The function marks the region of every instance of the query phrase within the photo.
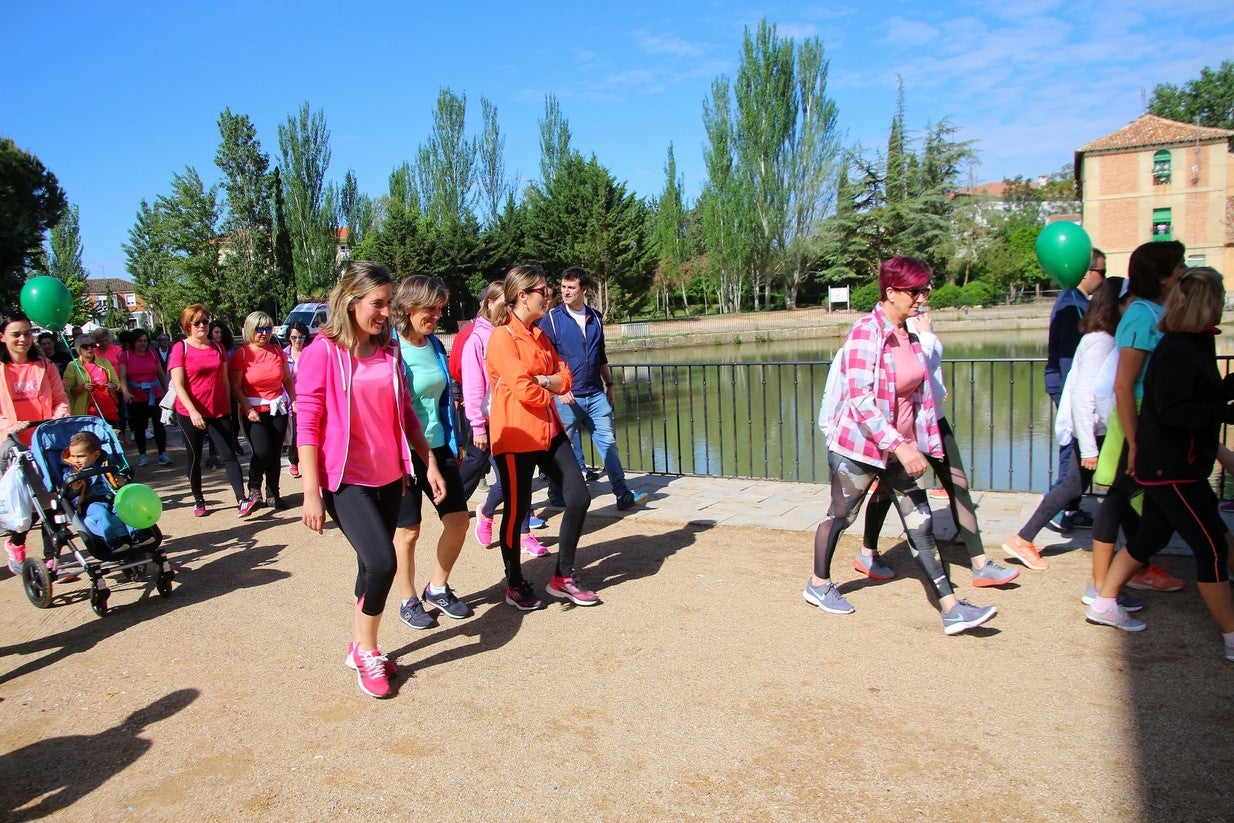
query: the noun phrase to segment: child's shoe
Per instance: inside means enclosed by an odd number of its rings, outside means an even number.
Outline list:
[[[25,559],[26,553],[24,545],[16,545],[12,543],[11,539],[6,538],[5,545],[8,567],[12,574],[20,576],[22,571],[22,565]]]

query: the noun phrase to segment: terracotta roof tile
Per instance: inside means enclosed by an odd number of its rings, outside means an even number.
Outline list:
[[[1101,151],[1142,148],[1161,145],[1193,144],[1198,137],[1201,141],[1226,140],[1234,135],[1234,131],[1209,127],[1198,127],[1192,124],[1171,120],[1150,114],[1146,114],[1120,129],[1077,148],[1077,154],[1094,151]]]

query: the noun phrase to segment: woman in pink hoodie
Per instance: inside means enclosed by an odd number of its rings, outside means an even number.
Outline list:
[[[445,496],[445,485],[409,400],[398,348],[391,339],[389,321],[392,281],[389,271],[378,263],[358,260],[348,267],[331,293],[329,323],[301,356],[296,378],[298,455],[304,494],[303,523],[321,535],[327,511],[357,552],[355,628],[344,663],[356,671],[360,690],[376,698],[391,695],[389,679],[397,669],[377,648],[378,627],[397,568],[393,540],[407,477],[413,474],[411,448],[427,466],[426,479],[434,501],[438,502]]]

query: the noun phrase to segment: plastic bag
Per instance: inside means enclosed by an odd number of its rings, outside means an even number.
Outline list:
[[[13,532],[23,532],[29,530],[33,524],[35,502],[22,472],[21,459],[13,461],[0,479],[0,527]]]

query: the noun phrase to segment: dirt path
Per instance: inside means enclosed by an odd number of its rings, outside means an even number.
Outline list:
[[[943,816],[1003,820],[1234,820],[1232,665],[1220,660],[1216,635],[1194,592],[1150,596],[1151,629],[1134,637],[1084,624],[1076,596],[1089,556],[1074,551],[1010,591],[960,592],[1001,609],[988,628],[947,638],[906,551],[890,553],[898,580],[871,585],[847,567],[852,544],[842,547],[835,568],[858,612],[846,618],[824,614],[800,599],[812,549],[803,535],[762,529],[686,527],[591,517],[579,554],[584,576],[604,598],[598,609],[551,606],[526,615],[500,603],[499,556],[469,541],[451,582],[478,614],[420,634],[401,625],[391,602],[380,637],[403,667],[397,697],[381,702],[361,695],[342,662],[352,611],[353,554],[337,530],[312,536],[290,511],[238,522],[230,509],[196,521],[182,505],[163,516],[180,573],[173,597],[163,601],[148,587],[117,584],[107,619],[94,617],[78,584],[62,587],[49,611],[30,607],[15,579],[0,579],[0,819],[113,820],[495,820],[934,819]],[[552,557],[527,562],[529,578],[540,587],[550,575]],[[183,491],[177,474],[160,469],[153,483]],[[1167,558],[1172,570],[1190,575],[1189,562]],[[429,524],[421,546],[432,546],[437,531]]]

